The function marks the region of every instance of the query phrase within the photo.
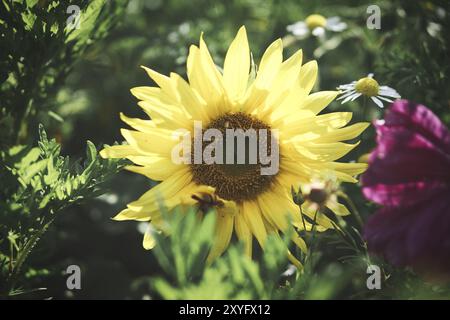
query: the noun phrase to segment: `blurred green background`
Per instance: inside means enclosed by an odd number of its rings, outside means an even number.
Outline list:
[[[348,0],[326,1],[272,0],[241,0],[219,1],[193,0],[129,0],[106,5],[103,14],[113,14],[114,21],[105,36],[93,39],[81,56],[37,108],[37,113],[29,120],[26,138],[21,143],[31,143],[37,139],[37,124],[43,123],[50,137],[55,137],[62,147],[62,154],[78,157],[84,154],[86,140],[91,140],[97,147],[122,141],[119,129],[126,126],[119,119],[120,111],[129,116],[145,117],[129,91],[133,86],[154,85],[139,65],[148,66],[164,74],[174,71],[185,76],[185,65],[189,44],[197,44],[202,31],[217,65],[221,65],[227,49],[240,26],[246,26],[252,52],[257,64],[267,45],[277,38],[284,38],[286,43],[285,58],[302,47],[304,51],[304,62],[314,59],[318,59],[320,76],[315,90],[334,90],[337,86],[363,77],[372,71],[380,83],[394,87],[403,97],[426,104],[448,124],[450,119],[449,78],[449,16],[448,1],[366,1]],[[150,297],[147,289],[141,283],[149,277],[163,274],[152,253],[144,250],[141,245],[144,226],[137,222],[114,222],[110,218],[155,183],[134,173],[120,172],[108,184],[109,192],[99,198],[65,209],[30,257],[30,263],[34,268],[48,270],[33,278],[32,286],[48,288],[40,297],[69,298],[141,298]],[[336,283],[336,290],[309,294],[315,298],[343,298],[376,297],[381,298],[422,296],[420,292],[402,292],[397,292],[394,281],[385,292],[371,293],[365,287],[366,274],[364,265],[339,264],[338,258],[342,253],[333,243],[333,235],[325,234],[320,239],[320,265],[316,272],[323,275],[314,286],[324,286],[329,279],[341,279],[344,283]],[[349,25],[343,33],[328,33],[325,42],[312,38],[297,40],[288,35],[285,27],[313,13],[318,13],[327,17],[338,16]],[[67,291],[65,283],[64,271],[69,264],[79,265],[82,270],[82,290]],[[366,29],[367,6],[377,4],[381,9],[381,30]],[[374,208],[363,201],[358,186],[353,186],[346,189],[365,219]],[[345,159],[354,160],[372,148],[374,133],[371,128],[363,135],[364,143]],[[328,110],[350,110],[355,112],[354,121],[362,119],[361,100],[343,105],[334,101]],[[372,106],[368,116],[373,118],[381,116],[383,111]],[[36,47],[29,47],[24,55],[40,54]],[[436,289],[431,286],[426,288],[426,297],[432,297]],[[430,22],[439,25],[438,31],[431,27]],[[52,40],[38,39],[43,45]],[[405,281],[403,276],[398,275],[398,281]]]

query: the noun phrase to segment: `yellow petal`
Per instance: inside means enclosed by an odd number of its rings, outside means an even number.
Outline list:
[[[113,220],[120,221],[130,220],[143,221],[147,221],[151,220],[151,216],[150,212],[142,211],[136,211],[127,208],[118,213],[114,218],[113,216]]]
[[[286,135],[294,138],[294,140],[312,140],[319,139],[328,134],[332,135],[334,129],[345,126],[350,120],[352,116],[352,112],[337,112],[316,116],[310,111],[307,113],[303,113],[300,111],[307,111],[300,108],[299,112],[290,115],[286,115],[286,119],[280,119],[283,123],[282,133]],[[336,139],[331,141],[327,140],[323,142],[341,141]]]
[[[162,90],[164,93],[173,99],[177,101],[179,100],[179,94],[175,89],[170,78],[144,66],[141,66]]]
[[[302,155],[312,160],[323,161],[333,161],[339,159],[348,153],[361,143],[359,142],[352,144],[348,144],[340,142],[326,143],[317,143],[305,141],[296,141],[295,146],[297,151]]]
[[[321,111],[332,102],[339,93],[338,91],[321,91],[310,95],[301,103],[300,107],[304,109],[312,111],[314,114],[318,114]]]
[[[170,131],[176,130],[181,128],[185,129],[190,130],[192,126],[192,121],[188,118],[186,114],[177,109],[165,104],[160,101],[156,100],[147,100],[138,102],[138,104],[151,118],[155,123],[158,128],[172,130]]]
[[[137,156],[143,154],[140,152],[134,147],[130,145],[115,145],[113,146],[109,146],[100,151],[100,156],[103,158],[126,158],[131,155],[135,155]]]
[[[217,106],[222,96],[222,89],[217,85],[217,81],[210,80],[210,77],[216,78],[217,76],[215,72],[208,64],[208,60],[204,62],[199,48],[195,46],[191,46],[187,62],[187,72],[190,85],[202,98],[206,102],[207,106],[206,110],[210,118],[215,118],[219,114],[219,110]]]
[[[156,242],[152,234],[152,232],[154,232],[153,228],[150,223],[144,235],[143,244],[144,249],[148,250],[153,249],[156,244]]]
[[[283,97],[287,96],[287,92],[291,89],[298,77],[301,68],[302,58],[302,50],[299,50],[287,60],[282,63],[278,73],[276,76],[270,89],[270,92],[267,103],[271,105],[280,98],[281,94]],[[279,106],[279,102],[275,107],[275,108]]]
[[[254,84],[257,88],[269,89],[271,85],[279,70],[281,66],[283,57],[282,56],[283,47],[281,39],[278,39],[271,44],[266,50],[262,58],[257,75]]]
[[[144,133],[142,132],[129,130],[125,129],[121,129],[121,133],[128,143],[134,147],[139,151],[145,154],[151,154],[149,155],[158,154],[168,156],[170,157],[173,148],[177,142],[176,138],[172,136],[172,131],[160,128],[156,128],[149,132]]]
[[[181,165],[174,164],[172,160],[167,158],[159,157],[148,157],[149,161],[148,162],[149,164],[145,166],[126,166],[125,169],[145,176],[153,180],[157,181],[161,181],[166,179],[179,169]]]
[[[251,232],[255,237],[261,246],[264,247],[265,240],[267,236],[267,233],[261,216],[261,212],[259,207],[258,207],[257,203],[251,201],[247,201],[242,203],[242,210],[241,214],[243,215],[247,225],[248,225]]]
[[[222,254],[228,246],[230,242],[233,230],[235,212],[226,209],[221,211],[220,209],[216,211],[217,218],[216,216],[216,221],[215,240],[212,248],[208,257],[208,261],[210,262]]]
[[[326,216],[320,212],[311,208],[310,203],[306,202],[302,205],[302,213],[308,217],[313,221],[315,221],[318,225],[322,227],[323,228],[316,228],[317,231],[323,231],[327,229],[331,229],[335,227],[334,226],[330,219]]]
[[[268,47],[263,55],[256,78],[248,90],[243,107],[243,111],[250,113],[255,112],[256,109],[265,106],[266,99],[270,92],[270,88],[274,80],[278,73],[282,63],[283,57],[282,55],[283,47],[281,39],[275,41]]]
[[[175,205],[180,203],[183,196],[183,189],[188,188],[188,187],[192,180],[192,176],[190,170],[187,166],[182,166],[182,168],[160,183],[145,193],[137,200],[132,202],[127,205],[128,208],[135,211],[140,212],[159,210],[161,205],[170,206]]]
[[[182,77],[175,73],[171,73],[171,77],[174,83],[175,88],[179,92],[180,100],[180,104],[184,106],[186,110],[191,116],[192,120],[206,121],[210,120],[206,109],[207,107],[206,103],[200,95],[193,89],[189,85]]]
[[[239,213],[235,215],[235,228],[238,239],[243,242],[243,243],[245,247],[245,252],[251,259],[252,253],[252,235],[250,230],[241,212],[239,212]]]
[[[292,237],[292,241],[305,253],[307,252],[307,247],[305,242],[296,232]]]
[[[326,143],[324,142],[344,141],[356,138],[357,137],[369,126],[369,123],[357,123],[350,126],[332,131],[322,135],[317,139],[317,142]]]
[[[318,72],[318,68],[317,61],[313,60],[303,65],[301,68],[299,77],[298,82],[299,87],[303,89],[305,94],[308,95],[314,86],[315,80],[316,82]]]
[[[301,222],[299,211],[299,208],[294,203],[290,194],[283,186],[279,185],[272,191],[265,193],[258,198],[258,203],[264,218],[279,230],[284,232],[288,229],[290,220],[293,224],[297,224]]]
[[[341,216],[345,216],[350,215],[350,213],[346,206],[336,201],[330,201],[327,203],[327,207],[337,215]]]
[[[226,55],[224,63],[224,72],[223,77],[224,85],[228,93],[229,97],[235,100],[240,99],[245,93],[247,88],[250,65],[250,51],[245,27],[243,25],[239,30],[235,38],[231,44]]]
[[[335,171],[334,172],[334,173],[338,179],[339,178],[341,181],[346,182],[355,183],[359,181],[353,177],[365,171],[366,170],[368,165],[365,163],[346,163],[332,162],[325,165]]]
[[[146,132],[151,132],[152,129],[156,127],[154,121],[150,120],[145,120],[137,118],[130,118],[126,116],[122,113],[120,113],[120,119],[134,129],[139,131]]]
[[[160,98],[165,95],[162,93],[162,89],[158,87],[141,86],[139,87],[135,87],[130,89],[130,91],[134,96],[140,100],[147,100],[156,98]]]
[[[325,114],[316,117],[315,120],[318,125],[324,126],[330,129],[335,129],[343,127],[348,124],[352,117],[352,112],[334,112]]]
[[[303,269],[303,266],[301,262],[288,250],[287,255],[289,260],[296,268],[300,270]]]
[[[367,163],[345,163],[333,162],[329,164],[333,169],[344,172],[350,175],[355,175],[359,174],[363,172],[367,169],[368,165]]]

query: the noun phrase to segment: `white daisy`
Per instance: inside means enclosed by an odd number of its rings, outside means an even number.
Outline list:
[[[319,14],[312,14],[307,17],[304,21],[300,21],[288,26],[287,25],[287,30],[297,37],[301,39],[305,38],[311,34],[317,37],[323,37],[326,30],[337,32],[341,32],[347,28],[347,24],[344,22],[342,22],[338,16],[327,18]]]
[[[371,98],[371,100],[381,108],[384,108],[382,100],[389,102],[393,102],[392,98],[395,99],[399,99],[400,97],[399,93],[394,89],[387,86],[380,86],[378,82],[373,78],[373,74],[371,73],[366,77],[362,78],[357,81],[354,81],[348,84],[341,85],[336,89],[341,90],[341,96],[336,100],[342,100],[341,104],[351,101],[353,101],[362,95]]]

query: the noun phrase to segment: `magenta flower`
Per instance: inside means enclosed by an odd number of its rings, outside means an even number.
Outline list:
[[[371,154],[369,160],[369,168],[362,178],[363,192],[366,198],[382,206],[369,220],[365,226],[364,235],[370,251],[383,257],[392,264],[399,266],[410,266],[422,273],[450,274],[450,132],[427,107],[404,100],[396,100],[388,110],[384,120],[380,120],[375,123],[377,134],[377,147]]]

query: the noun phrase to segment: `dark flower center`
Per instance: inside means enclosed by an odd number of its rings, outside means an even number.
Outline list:
[[[193,180],[198,184],[207,185],[215,188],[218,196],[226,200],[232,200],[238,202],[255,199],[260,194],[270,188],[276,174],[270,175],[261,175],[261,168],[268,166],[262,164],[259,156],[259,150],[263,145],[269,156],[271,153],[271,134],[270,127],[265,123],[248,114],[240,112],[236,113],[227,113],[212,121],[208,125],[204,130],[211,129],[216,129],[222,133],[223,141],[223,146],[222,163],[205,164],[204,161],[200,164],[195,164],[193,160],[191,166],[193,176]],[[238,137],[233,137],[233,150],[229,151],[230,140],[227,144],[227,129],[241,129],[245,132],[252,128],[256,134],[257,143],[255,148],[255,141],[246,136],[244,148],[239,148]],[[212,141],[203,141],[202,146],[202,153]],[[260,129],[264,129],[268,134],[260,135]],[[251,160],[256,156],[256,162]],[[243,163],[238,163],[239,157]],[[235,160],[230,164],[230,159]],[[195,145],[195,137],[192,144]],[[241,146],[244,146],[241,139]],[[192,154],[192,160],[195,158]],[[245,152],[244,155],[239,153]]]
[[[310,201],[315,203],[321,205],[325,204],[328,198],[328,192],[327,194],[326,190],[317,188],[312,188],[308,196],[308,197]]]

